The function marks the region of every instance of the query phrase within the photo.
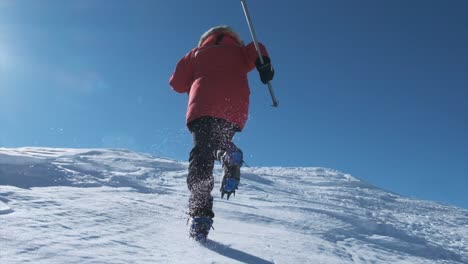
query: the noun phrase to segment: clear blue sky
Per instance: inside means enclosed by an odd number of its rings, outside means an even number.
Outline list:
[[[334,168],[349,173],[380,187],[408,196],[439,201],[468,208],[468,0],[441,1],[413,0],[375,1],[371,0],[289,1],[252,1],[248,3],[259,38],[268,48],[276,69],[276,77],[272,84],[280,101],[280,108],[272,108],[266,87],[260,83],[256,71],[249,76],[252,91],[250,119],[245,130],[236,137],[236,142],[244,150],[247,163],[252,166],[317,166]],[[196,45],[200,35],[214,25],[227,24],[237,29],[246,41],[250,41],[250,36],[239,1],[215,0],[128,1],[109,0],[51,1],[26,1],[0,0],[0,146],[9,147],[34,146],[63,147],[121,147],[186,161],[191,145],[191,138],[185,127],[186,95],[173,93],[167,82],[178,59]]]

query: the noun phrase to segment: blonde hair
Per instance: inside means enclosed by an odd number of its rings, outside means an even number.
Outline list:
[[[231,35],[238,41],[240,45],[243,45],[244,44],[238,33],[236,32],[230,27],[226,25],[222,25],[214,27],[211,28],[202,35],[197,46],[200,47],[206,39],[214,33],[223,32],[227,33]]]

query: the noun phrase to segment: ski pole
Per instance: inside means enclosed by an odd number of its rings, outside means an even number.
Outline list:
[[[250,31],[255,47],[259,57],[261,65],[262,64],[264,64],[263,56],[262,56],[258,43],[256,36],[256,35],[248,9],[245,0],[241,0],[241,2],[243,9]],[[269,80],[267,84],[273,103],[272,107],[278,107],[279,103],[279,102],[276,98],[270,81]]]

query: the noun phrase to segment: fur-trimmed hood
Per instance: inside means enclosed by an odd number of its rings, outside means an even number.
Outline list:
[[[212,35],[218,33],[225,33],[231,35],[235,39],[238,41],[239,45],[244,45],[244,43],[240,37],[240,35],[230,27],[226,25],[222,25],[220,26],[212,27],[202,35],[199,41],[198,46],[199,47]]]

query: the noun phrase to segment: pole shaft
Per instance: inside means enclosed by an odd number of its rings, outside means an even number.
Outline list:
[[[252,38],[261,64],[264,64],[264,62],[257,39],[255,31],[250,14],[247,7],[246,0],[241,0],[241,2],[247,22],[247,23],[249,27]],[[274,108],[275,107],[277,107],[279,103],[275,96],[271,82],[267,83],[270,94],[272,98]]]
[[[256,35],[255,29],[254,29],[252,21],[249,10],[248,9],[245,0],[241,0],[241,2],[244,12],[251,35],[257,52],[260,59],[261,64],[263,64],[264,63],[262,54],[261,53]]]

